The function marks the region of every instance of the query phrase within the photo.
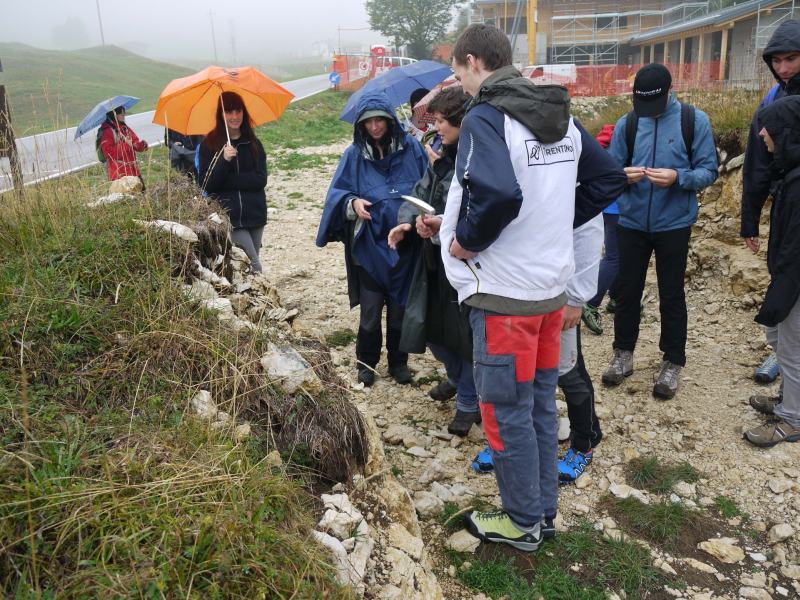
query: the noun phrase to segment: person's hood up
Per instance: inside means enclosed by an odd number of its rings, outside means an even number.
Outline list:
[[[355,121],[353,143],[364,152],[367,158],[372,159],[372,154],[363,132],[363,126],[360,122],[365,113],[373,113],[373,116],[384,116],[389,122],[389,130],[387,136],[391,141],[390,154],[403,148],[405,133],[387,96],[381,92],[367,92],[360,99],[357,105],[357,115]]]
[[[531,131],[539,141],[547,144],[559,141],[566,135],[569,126],[570,112],[570,101],[568,93],[564,87],[556,85],[536,85],[529,79],[522,77],[518,70],[510,65],[497,70],[482,83],[470,106],[484,102],[488,103],[505,114],[521,123]]]
[[[758,121],[761,127],[765,128],[772,138],[774,143],[774,149],[772,165],[776,176],[782,176],[787,172],[800,165],[800,96],[786,96],[774,102],[759,110],[758,115]]]
[[[794,19],[789,19],[780,24],[775,30],[763,52],[763,58],[778,83],[782,85],[784,84],[773,68],[771,59],[774,54],[790,52],[800,52],[800,22]],[[796,75],[792,79],[794,80],[800,77]]]

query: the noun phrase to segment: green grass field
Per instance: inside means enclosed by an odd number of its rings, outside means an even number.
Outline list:
[[[44,50],[18,43],[0,43],[0,55],[7,92],[10,97],[12,116],[16,136],[20,137],[37,132],[58,129],[77,124],[97,102],[113,95],[124,94],[140,97],[142,101],[134,108],[134,112],[152,110],[161,91],[170,80],[191,74],[191,70],[180,66],[154,61],[113,46],[97,47],[72,51],[58,51]]]

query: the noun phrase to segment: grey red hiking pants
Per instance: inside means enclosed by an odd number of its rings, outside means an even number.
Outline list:
[[[515,523],[522,527],[532,527],[546,515],[556,515],[558,485],[557,462],[557,420],[555,392],[558,375],[560,336],[563,319],[562,309],[540,316],[507,316],[473,308],[469,314],[473,335],[474,374],[485,435],[492,452],[495,473],[504,509]]]

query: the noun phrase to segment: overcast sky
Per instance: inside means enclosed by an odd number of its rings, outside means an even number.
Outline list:
[[[321,44],[329,44],[333,51],[339,45],[337,27],[369,29],[363,0],[137,0],[130,2],[115,0],[99,0],[106,43],[124,47],[149,57],[169,61],[213,62],[214,54],[211,31],[212,18],[214,23],[218,62],[222,64],[279,63],[301,55],[311,55]],[[0,0],[0,41],[24,43],[43,48],[64,49],[100,45],[100,36],[96,0]],[[378,33],[366,31],[341,31],[342,43],[346,50],[357,50],[359,46],[385,42]]]

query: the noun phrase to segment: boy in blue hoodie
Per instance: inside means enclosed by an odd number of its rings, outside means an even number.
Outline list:
[[[663,353],[662,365],[652,393],[659,399],[672,399],[677,391],[680,373],[686,362],[687,316],[684,288],[684,280],[691,228],[698,215],[697,192],[715,181],[718,170],[715,144],[708,116],[693,107],[683,107],[670,92],[672,81],[670,72],[662,64],[648,64],[637,72],[633,88],[633,111],[617,122],[609,150],[610,154],[624,164],[629,186],[618,200],[619,216],[617,231],[619,266],[612,361],[601,379],[605,385],[617,385],[633,373],[633,354],[639,333],[640,305],[651,255],[655,254],[661,321],[660,349]],[[628,147],[627,119],[637,119],[633,148]],[[688,142],[684,124],[692,121],[687,115],[693,113],[693,129]]]

